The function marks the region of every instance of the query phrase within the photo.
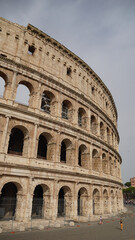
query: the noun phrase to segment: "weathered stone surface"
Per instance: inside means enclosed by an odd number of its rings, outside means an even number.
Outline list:
[[[0,18],[0,84],[3,84],[3,91],[0,97],[0,170],[0,188],[1,194],[0,198],[9,197],[13,197],[12,205],[10,209],[6,206],[0,206],[2,217],[12,217],[15,213],[13,225],[18,224],[18,222],[24,223],[24,227],[53,226],[57,223],[60,224],[69,221],[84,221],[95,219],[95,216],[116,214],[123,210],[122,182],[121,177],[121,164],[122,160],[118,152],[119,137],[117,129],[117,110],[112,96],[110,92],[102,81],[90,67],[77,56],[58,42],[36,28],[30,24],[26,27],[21,26]],[[24,96],[24,100],[28,97],[27,105],[23,103],[19,103],[17,97],[19,89],[22,85],[29,91],[28,95],[21,91],[20,95]],[[37,216],[38,220],[34,220]]]

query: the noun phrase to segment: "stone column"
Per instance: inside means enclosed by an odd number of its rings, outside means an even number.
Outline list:
[[[9,120],[11,117],[10,116],[6,116],[6,122],[5,127],[3,132],[2,141],[2,145],[1,143],[2,147],[2,151],[3,153],[7,153],[7,146],[8,148],[7,143],[7,136],[8,130]]]
[[[73,209],[72,217],[74,221],[77,221],[78,219],[77,209],[78,207],[78,193],[77,188],[78,184],[76,181],[74,184],[74,192],[72,200],[73,206],[72,211]]]
[[[100,197],[100,213],[99,214],[103,215],[104,212],[103,208],[104,210],[103,203],[104,205],[103,200],[103,186],[101,186],[100,189],[101,192]]]
[[[112,188],[108,187],[108,213],[111,213],[111,189]]]
[[[36,142],[37,136],[37,132],[38,124],[36,123],[34,123],[34,130],[33,141],[31,151],[31,156],[32,158],[36,158],[37,154],[36,155],[37,151],[37,145],[36,144],[37,140]]]
[[[92,144],[90,144],[89,149],[90,154],[89,155],[89,171],[91,175],[92,173],[92,152],[93,148],[92,150]]]
[[[56,153],[55,155],[54,162],[58,163],[56,162],[60,162],[60,154],[61,148],[60,135],[60,131],[58,131],[57,133],[56,140],[57,138],[56,147]]]
[[[25,194],[25,201],[24,199],[25,203],[25,206],[23,214],[23,222],[29,222],[31,220],[32,208],[33,196],[34,195],[28,192],[26,196]]]
[[[89,220],[92,218],[93,214],[93,197],[92,184],[90,184],[89,189],[90,194],[89,198],[88,202],[89,200],[89,208],[88,212],[89,216]]]
[[[17,196],[17,201],[15,216],[15,220],[20,222],[24,220],[24,213],[26,206],[26,198],[27,198],[26,194],[24,194],[18,193]]]
[[[56,220],[58,211],[58,180],[54,180],[53,185],[53,190],[50,200],[50,204],[52,211],[51,212],[51,216],[52,220]]]

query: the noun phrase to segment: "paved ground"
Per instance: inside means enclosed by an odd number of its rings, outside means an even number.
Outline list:
[[[22,232],[8,233],[4,233],[0,234],[0,240],[54,240],[52,239],[59,240],[135,240],[135,206],[128,206],[128,212],[122,216],[124,229],[121,232],[119,222],[120,217],[104,220],[102,225],[100,225],[96,222],[85,223],[77,224],[73,227],[66,227],[59,229],[48,229],[40,231],[30,231]]]

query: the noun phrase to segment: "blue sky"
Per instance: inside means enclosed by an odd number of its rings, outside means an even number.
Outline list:
[[[123,159],[122,168],[122,174],[123,182],[129,181],[130,177],[135,176],[135,159],[134,155],[135,143],[135,129],[134,125],[135,121],[135,82],[134,78],[135,74],[135,1],[133,0],[53,0],[0,0],[0,16],[17,23],[25,26],[29,23],[33,25],[49,35],[67,47],[81,58],[97,73],[112,93],[118,112],[118,129],[120,136],[120,140],[119,151]]]

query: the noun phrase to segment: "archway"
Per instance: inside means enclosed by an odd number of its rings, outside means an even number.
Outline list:
[[[97,130],[97,126],[96,119],[94,115],[93,116],[92,114],[90,123],[91,131],[93,134],[96,134]]]
[[[31,84],[22,81],[22,83],[21,81],[18,85],[16,96],[16,100],[15,101],[21,104],[27,105],[28,107],[29,103],[30,90],[29,87],[30,89],[29,85]]]
[[[0,197],[0,219],[8,219],[8,220],[13,218],[14,217],[15,217],[16,206],[17,200],[17,188],[15,184],[11,182],[9,182],[4,185],[2,189],[2,193]]]
[[[49,113],[54,113],[55,109],[55,98],[54,94],[49,91],[44,91],[42,95],[41,106],[41,110],[45,112],[51,114]]]
[[[99,152],[95,149],[93,149],[92,154],[92,170],[93,170],[97,172],[101,171],[100,170],[100,159],[98,153]]]
[[[103,191],[103,202],[104,214],[110,213],[109,212],[109,208],[108,210],[109,205],[108,201],[109,197],[108,199],[108,193],[106,189]]]
[[[72,200],[71,191],[69,187],[65,186],[61,188],[58,195],[58,217],[64,217],[62,216],[70,217],[70,216],[72,212]]]
[[[34,191],[32,206],[32,218],[42,218],[43,216],[43,189],[41,185],[37,185]]]
[[[87,207],[88,197],[88,193],[86,189],[85,188],[81,188],[78,192],[78,206],[77,210],[78,216],[86,216],[87,214]]]
[[[4,94],[5,86],[5,81],[0,75],[0,98],[3,98]]]
[[[87,147],[83,144],[79,146],[78,153],[78,165],[83,167],[86,168],[88,167],[88,158]]]
[[[108,161],[105,153],[103,153],[102,156],[102,169],[104,174],[107,174],[108,172]]]
[[[73,151],[72,146],[72,144],[70,140],[69,139],[65,139],[61,142],[60,157],[60,162],[65,163],[72,165],[73,165],[72,158],[72,149]]]
[[[23,151],[24,139],[24,133],[18,128],[16,127],[12,129],[11,132],[9,142],[8,149],[8,153],[11,154],[22,155]]]
[[[93,214],[95,215],[99,215],[100,213],[100,194],[98,189],[94,189],[93,194]]]

